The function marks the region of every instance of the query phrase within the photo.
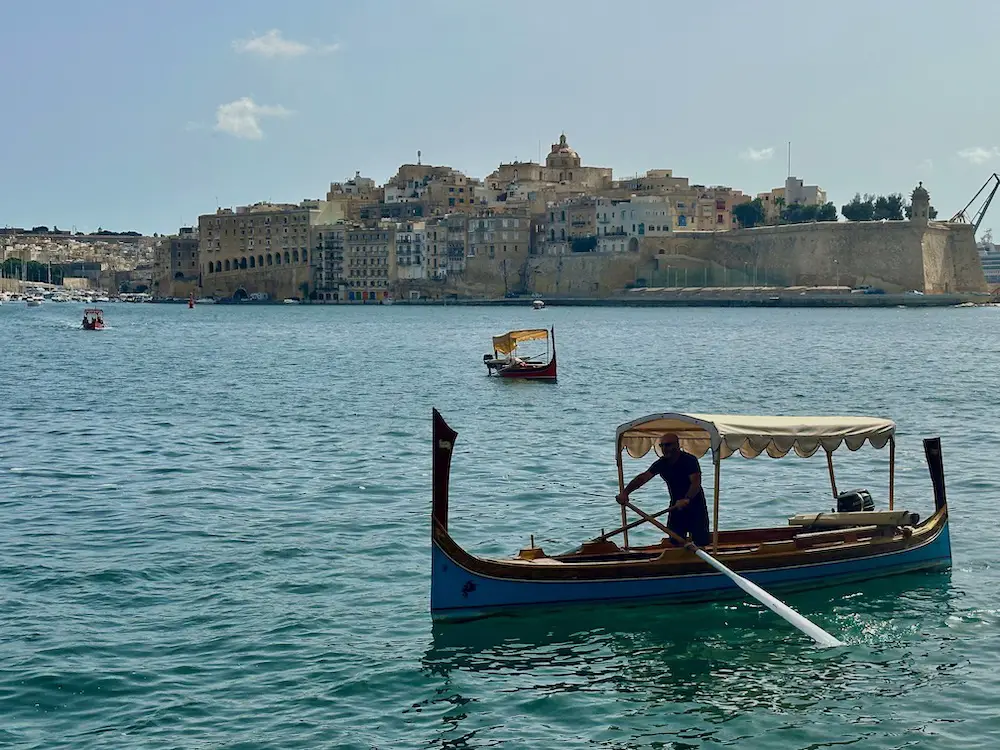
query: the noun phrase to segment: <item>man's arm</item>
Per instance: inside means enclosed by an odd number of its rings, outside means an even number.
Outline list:
[[[689,482],[690,484],[685,497],[681,498],[674,502],[673,507],[680,509],[686,507],[690,502],[702,490],[701,479],[701,474],[697,472],[689,475]]]
[[[616,500],[623,505],[629,502],[629,494],[644,485],[656,475],[647,470],[639,474],[630,481],[625,487],[623,492],[616,496]]]

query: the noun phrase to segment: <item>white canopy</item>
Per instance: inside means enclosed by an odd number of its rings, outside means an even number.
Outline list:
[[[831,452],[845,444],[852,451],[858,450],[866,441],[876,448],[883,448],[895,433],[895,423],[887,419],[849,416],[843,417],[817,417],[799,416],[787,417],[665,413],[647,416],[622,425],[618,428],[616,436],[619,456],[623,447],[632,458],[641,458],[653,448],[659,456],[659,438],[666,433],[678,434],[682,449],[698,457],[704,456],[710,448],[721,459],[737,453],[751,459],[765,452],[773,458],[785,456],[790,450],[803,457],[810,457],[821,447]]]

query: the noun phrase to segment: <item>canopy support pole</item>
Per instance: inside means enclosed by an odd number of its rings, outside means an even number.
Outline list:
[[[625,506],[621,504],[621,517],[624,549],[628,550],[629,546],[628,535],[628,525]],[[619,493],[624,493],[624,479],[621,452],[621,447],[619,444],[617,458],[617,465],[619,485]]]
[[[825,448],[828,469],[831,485],[832,492],[834,499],[837,499],[838,495],[832,458],[832,452],[826,449]],[[890,510],[891,508],[891,502],[890,504]]]
[[[894,475],[895,453],[895,443],[894,436],[890,436],[889,441],[889,459],[890,463],[889,470],[889,510],[893,510],[894,500]]]
[[[712,549],[713,553],[718,553],[719,543],[719,511],[720,487],[721,461],[717,453],[712,452],[715,466],[714,471],[713,525],[713,536]]]

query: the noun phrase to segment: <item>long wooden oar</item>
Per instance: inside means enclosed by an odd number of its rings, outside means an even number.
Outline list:
[[[640,519],[628,523],[613,530],[597,537],[592,541],[603,541],[618,534],[622,533],[646,523],[645,519]],[[650,515],[655,519],[671,511],[673,507],[669,507]],[[601,497],[605,497],[603,494]]]
[[[733,571],[693,543],[686,540],[663,524],[631,503],[625,503],[629,508],[693,552],[702,560],[731,579],[738,586],[788,622],[823,646],[841,646],[845,644],[750,581]]]

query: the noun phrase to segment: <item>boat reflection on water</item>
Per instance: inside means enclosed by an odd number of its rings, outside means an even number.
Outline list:
[[[827,608],[826,618],[849,645],[844,649],[818,650],[793,632],[775,630],[769,611],[752,601],[703,603],[677,607],[619,604],[603,609],[577,608],[496,615],[463,622],[434,621],[431,644],[421,661],[424,672],[450,680],[459,672],[496,682],[495,690],[584,691],[636,693],[639,701],[668,697],[681,708],[686,701],[706,704],[731,715],[756,708],[778,709],[811,701],[857,697],[857,684],[880,685],[893,694],[904,694],[927,685],[943,668],[938,659],[926,658],[940,650],[940,642],[921,637],[922,625],[943,622],[954,614],[952,577],[943,572],[902,575],[789,596],[791,604],[809,612]],[[871,670],[885,670],[877,680]]]

